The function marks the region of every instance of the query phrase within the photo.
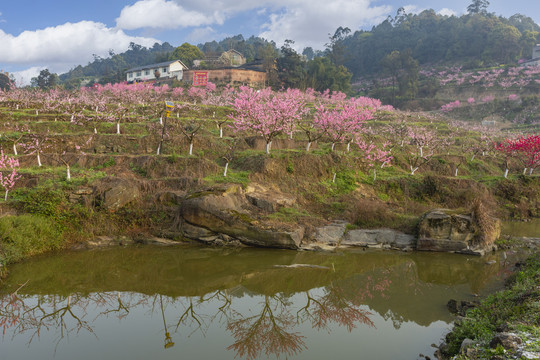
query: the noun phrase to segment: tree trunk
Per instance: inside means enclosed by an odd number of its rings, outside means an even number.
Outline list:
[[[66,180],[69,181],[71,180],[70,167],[71,166],[67,165],[66,170]]]
[[[266,154],[269,154],[270,153],[272,141],[270,141],[266,143]]]
[[[223,138],[223,128],[220,126],[219,128],[220,138]]]
[[[335,179],[336,179],[337,172],[335,172],[333,176],[332,182],[335,183]]]
[[[509,170],[510,169],[506,168],[504,174],[504,178],[507,178]]]
[[[159,125],[163,125],[163,118],[161,115],[160,119],[159,123],[161,124]]]
[[[120,122],[117,122],[116,126],[117,128],[117,132],[115,133],[120,134]]]
[[[534,171],[534,168],[530,168],[529,171],[529,176],[533,176],[532,175]]]
[[[18,155],[17,150],[16,144],[14,142],[13,147],[13,149],[14,155]]]
[[[307,145],[306,146],[306,152],[309,152],[310,150],[311,145],[311,141],[308,141]]]
[[[334,141],[331,145],[331,151],[334,151],[335,145]]]
[[[420,157],[424,158],[423,157],[423,147],[422,146],[418,149],[420,149]]]
[[[227,175],[228,168],[229,164],[229,163],[228,161],[225,165],[223,176],[226,177]]]
[[[377,173],[375,168],[374,167],[373,181],[375,181],[377,176]]]
[[[191,156],[193,153],[193,142],[190,142],[189,149],[189,155]]]
[[[156,150],[156,155],[160,155],[161,153],[161,141],[158,145],[157,152]]]
[[[41,167],[42,165],[40,157],[40,154],[38,150],[37,154],[37,158],[38,166]]]
[[[7,188],[5,191],[5,195],[4,200],[7,201],[8,194],[9,190]]]
[[[454,175],[456,178],[458,175],[458,168],[456,167]]]
[[[526,166],[523,171],[523,175],[526,175],[527,170]]]
[[[472,156],[470,161],[472,162],[474,159],[476,154],[472,154],[474,155]]]
[[[350,140],[347,144],[347,152],[350,152],[350,145],[351,141]]]
[[[414,176],[414,174],[418,169],[418,167],[414,168],[413,168],[411,164],[410,168],[411,172],[410,175],[413,176]]]

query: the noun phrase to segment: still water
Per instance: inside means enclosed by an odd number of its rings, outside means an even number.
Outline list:
[[[285,250],[251,249],[222,249],[191,246],[166,247],[136,246],[57,254],[33,259],[10,267],[10,275],[0,290],[0,330],[4,332],[0,342],[0,360],[26,359],[323,359],[418,359],[420,353],[433,356],[432,343],[438,343],[451,326],[454,317],[445,309],[448,299],[469,300],[498,288],[517,254],[493,254],[482,258],[440,253],[405,253],[389,251],[348,251],[333,253],[298,252]]]

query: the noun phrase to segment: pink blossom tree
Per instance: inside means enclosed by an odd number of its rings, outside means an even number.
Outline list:
[[[0,186],[4,187],[5,193],[4,200],[7,201],[8,194],[10,190],[14,187],[15,183],[22,176],[18,173],[19,167],[19,160],[8,156],[4,154],[2,149],[0,149]]]
[[[233,121],[232,126],[237,131],[253,131],[263,137],[266,142],[266,153],[270,152],[272,140],[278,135],[284,132],[290,131],[292,124],[300,119],[305,110],[303,99],[284,93],[275,93],[269,88],[261,90],[257,90],[247,87],[241,87],[232,105],[236,113],[230,116]]]

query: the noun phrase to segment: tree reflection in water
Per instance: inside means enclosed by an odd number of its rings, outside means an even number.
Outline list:
[[[242,312],[242,309],[235,309],[235,303],[227,290],[220,290],[199,298],[189,297],[172,298],[160,295],[145,295],[134,293],[111,292],[103,293],[38,296],[21,296],[16,292],[0,297],[0,307],[1,325],[5,334],[7,329],[12,329],[14,336],[25,333],[28,337],[28,345],[43,331],[55,331],[58,337],[56,346],[71,333],[79,333],[82,329],[95,336],[91,323],[97,319],[113,316],[120,320],[128,317],[132,308],[141,307],[149,307],[153,313],[158,310],[163,321],[165,349],[174,346],[173,336],[169,333],[168,326],[174,325],[177,334],[184,330],[190,331],[189,337],[199,329],[204,336],[211,323],[223,324],[234,339],[234,343],[226,348],[235,352],[237,357],[255,359],[262,355],[270,355],[291,357],[306,349],[305,338],[297,329],[301,324],[307,323],[314,329],[331,331],[330,323],[345,327],[350,332],[360,324],[373,327],[369,312],[361,309],[359,300],[365,296],[362,289],[357,291],[351,297],[351,290],[332,284],[324,288],[318,289],[322,294],[316,296],[305,290],[306,305],[299,309],[292,303],[290,295],[283,294],[263,295],[260,308],[256,314]],[[214,303],[217,309],[216,314],[201,314],[204,303]],[[168,323],[166,319],[170,317],[170,309],[166,317],[167,306],[182,310],[176,319]]]

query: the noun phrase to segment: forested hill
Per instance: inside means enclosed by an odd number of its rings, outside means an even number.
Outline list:
[[[369,31],[359,31],[338,40],[339,58],[355,77],[382,71],[381,60],[394,50],[402,51],[410,48],[412,57],[417,60],[420,65],[428,63],[456,63],[471,68],[517,62],[521,58],[530,59],[533,46],[540,41],[540,27],[528,16],[516,14],[508,18],[500,17],[486,12],[471,13],[458,17],[437,15],[434,10],[426,10],[418,14],[406,14],[401,8],[394,18],[389,18]]]
[[[248,61],[259,59],[270,65],[266,70],[272,75],[270,83],[276,87],[323,88],[346,91],[350,80],[381,75],[392,76],[393,59],[390,54],[400,52],[400,61],[418,65],[428,64],[441,66],[458,65],[465,69],[473,69],[503,64],[516,64],[521,58],[530,59],[533,45],[540,42],[540,26],[526,15],[516,14],[508,18],[497,16],[481,7],[477,9],[469,9],[469,13],[460,17],[439,15],[430,9],[417,14],[407,13],[401,7],[394,17],[390,17],[370,30],[362,30],[354,32],[347,28],[339,27],[330,39],[322,39],[327,42],[325,49],[317,50],[306,48],[301,53],[295,50],[294,39],[288,40],[278,49],[275,43],[253,36],[247,39],[241,35],[197,45],[198,49],[209,57],[230,49],[234,49],[244,54]],[[129,68],[169,60],[175,48],[168,43],[156,44],[150,49],[134,44],[123,54],[110,53],[109,59],[95,56],[94,61],[85,66],[79,66],[60,76],[60,80],[68,88],[92,81],[103,83],[124,81],[125,71]],[[335,78],[339,78],[340,83],[336,83]],[[272,64],[278,64],[272,70]]]
[[[150,49],[137,44],[131,43],[127,51],[120,54],[115,54],[111,51],[108,58],[104,58],[94,55],[94,60],[86,66],[78,66],[66,73],[59,76],[60,80],[68,87],[78,87],[83,79],[91,83],[95,81],[103,84],[120,82],[125,80],[125,75],[124,71],[130,68],[153,63],[167,61],[170,54],[175,48],[167,42],[161,44],[155,43]]]

